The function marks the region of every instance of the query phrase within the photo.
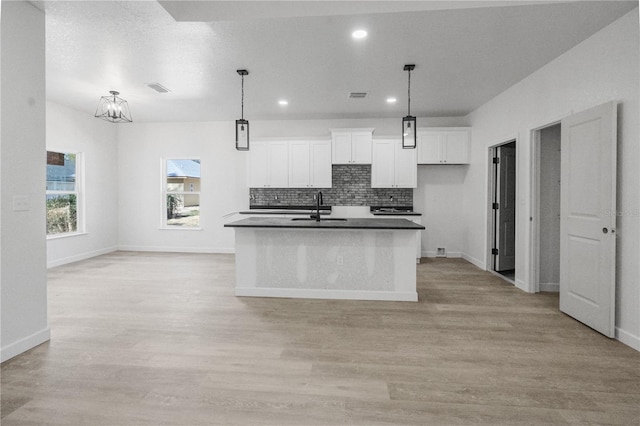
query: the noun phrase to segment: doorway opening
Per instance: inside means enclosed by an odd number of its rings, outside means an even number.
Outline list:
[[[517,172],[516,141],[512,140],[503,144],[498,145],[491,148],[492,191],[491,198],[492,225],[491,270],[497,273],[511,283],[515,285],[516,235],[516,186]]]
[[[560,231],[561,215],[561,124],[558,122],[545,127],[534,130],[532,139],[533,145],[532,170],[533,174],[532,187],[535,202],[533,207],[532,230],[533,245],[532,280],[532,291],[537,292],[559,292],[560,286],[560,249],[561,235]]]

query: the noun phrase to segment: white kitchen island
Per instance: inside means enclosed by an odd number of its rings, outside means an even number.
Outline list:
[[[295,220],[291,218],[246,218],[224,225],[235,228],[236,248],[236,296],[342,299],[409,301],[417,301],[415,249],[419,231],[426,228],[405,219],[357,219],[335,220],[324,219],[319,222],[311,220]]]

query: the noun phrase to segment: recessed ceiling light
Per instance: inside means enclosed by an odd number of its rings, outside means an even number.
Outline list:
[[[389,103],[396,103],[397,99],[394,97],[390,97],[386,99],[386,102]]]
[[[352,33],[352,37],[356,39],[362,39],[366,37],[367,35],[367,31],[363,30],[357,30]]]
[[[288,101],[283,99],[281,100],[279,100],[278,103],[279,105],[284,106],[288,105]]]

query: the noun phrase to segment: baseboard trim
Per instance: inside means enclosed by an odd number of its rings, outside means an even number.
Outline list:
[[[83,253],[76,255],[68,257],[47,262],[47,268],[50,268],[67,264],[83,260],[110,253],[117,251],[119,249],[114,246],[90,252]]]
[[[439,256],[438,257],[437,252],[431,251],[424,251],[421,253],[422,257],[433,258],[461,258],[463,253],[459,252],[447,252],[445,256]]]
[[[615,329],[615,338],[622,343],[634,349],[640,353],[640,337],[621,329],[617,326]]]
[[[376,291],[338,290],[289,289],[279,288],[253,288],[237,287],[235,290],[235,296],[264,297],[290,298],[325,299],[359,300],[382,301],[405,301],[416,302],[418,298],[417,292],[398,292]]]
[[[526,283],[520,279],[515,278],[514,285],[521,290],[525,292],[530,293],[529,289]]]
[[[45,342],[50,340],[50,328],[48,327],[33,334],[8,345],[0,349],[0,362],[4,362],[33,348]]]
[[[205,248],[198,247],[180,247],[158,246],[142,246],[120,245],[117,250],[124,251],[149,252],[195,253],[216,254],[235,254],[235,248],[218,248],[204,247]]]
[[[471,263],[477,267],[483,270],[487,270],[486,269],[484,262],[472,257],[466,253],[462,253],[462,258],[467,261]]]
[[[539,286],[539,291],[544,292],[559,292],[559,283],[540,283]]]

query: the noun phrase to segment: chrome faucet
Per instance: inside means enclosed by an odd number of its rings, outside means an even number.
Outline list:
[[[317,213],[315,218],[316,220],[316,222],[320,222],[320,205],[324,204],[323,203],[323,196],[321,191],[319,191],[316,197],[317,207]]]

